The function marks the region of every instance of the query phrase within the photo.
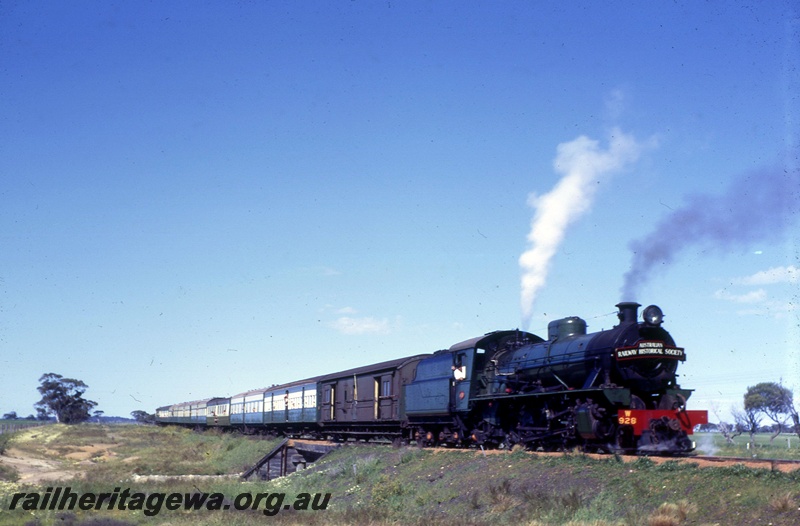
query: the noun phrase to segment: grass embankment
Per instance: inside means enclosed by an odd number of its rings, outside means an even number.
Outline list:
[[[257,511],[165,511],[149,517],[141,511],[126,510],[75,512],[36,511],[0,513],[0,525],[41,524],[116,526],[140,524],[241,526],[271,524],[354,525],[402,524],[449,525],[549,525],[600,526],[761,525],[786,526],[800,524],[800,471],[787,474],[738,466],[727,468],[700,468],[693,464],[673,461],[657,464],[644,457],[626,464],[611,456],[598,461],[579,454],[548,456],[519,451],[490,453],[424,450],[378,446],[361,448],[347,447],[333,452],[309,469],[271,482],[243,482],[224,478],[135,481],[131,474],[209,474],[238,472],[270,448],[273,443],[258,442],[237,435],[199,434],[184,430],[126,426],[80,426],[69,428],[59,427],[36,439],[21,434],[11,447],[64,458],[89,445],[116,443],[100,456],[77,466],[86,471],[83,478],[49,485],[70,486],[74,492],[108,493],[119,487],[139,492],[221,493],[230,504],[236,495],[283,492],[289,505],[301,494],[332,494],[326,511],[282,511],[274,516],[265,516],[263,504]],[[0,508],[7,511],[11,493],[25,491],[45,491],[45,486],[27,487],[6,483],[0,490]]]
[[[7,447],[29,456],[60,461],[66,471],[84,473],[87,479],[106,481],[123,480],[134,475],[218,475],[239,473],[276,444],[278,440],[261,440],[243,436],[212,431],[201,433],[182,428],[161,428],[153,426],[83,424],[74,426],[54,425],[18,432]]]

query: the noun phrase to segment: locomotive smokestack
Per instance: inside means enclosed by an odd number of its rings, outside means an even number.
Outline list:
[[[638,309],[641,305],[635,302],[622,302],[615,305],[619,309],[618,316],[621,324],[637,323],[638,315]]]

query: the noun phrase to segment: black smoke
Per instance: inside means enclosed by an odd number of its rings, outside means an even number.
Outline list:
[[[724,192],[718,195],[693,195],[688,197],[686,204],[671,212],[659,222],[651,233],[644,237],[631,242],[632,260],[629,271],[625,274],[621,300],[631,300],[637,297],[643,284],[653,276],[667,268],[680,253],[693,248],[710,253],[728,253],[755,243],[772,241],[783,238],[789,230],[797,227],[800,208],[800,172],[795,168],[758,169],[736,178]]]

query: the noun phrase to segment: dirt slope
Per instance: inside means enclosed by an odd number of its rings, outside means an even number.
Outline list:
[[[54,481],[66,479],[75,476],[76,472],[72,470],[65,469],[61,463],[34,457],[27,453],[15,448],[10,448],[2,455],[0,455],[0,464],[12,467],[19,475],[19,482],[30,484],[42,484]]]

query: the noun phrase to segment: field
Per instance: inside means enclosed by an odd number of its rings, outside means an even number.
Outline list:
[[[722,435],[718,433],[698,433],[693,436],[697,444],[697,450],[698,454],[739,457],[749,457],[800,460],[800,438],[796,435],[784,433],[777,436],[774,440],[770,440],[770,434],[755,434],[755,446],[752,450],[748,446],[750,440],[749,435],[740,435],[734,438],[734,444],[728,444]]]
[[[19,432],[8,445],[2,466],[13,460],[20,468],[0,470],[0,526],[13,525],[122,526],[144,524],[179,526],[194,524],[236,526],[272,524],[353,525],[542,525],[597,526],[761,525],[786,526],[800,524],[800,470],[787,473],[734,465],[726,467],[700,467],[696,462],[671,460],[592,458],[577,452],[546,455],[521,451],[483,453],[479,451],[428,450],[384,446],[342,447],[305,470],[272,482],[240,482],[236,475],[275,445],[276,440],[260,440],[238,435],[145,426],[55,425]],[[126,489],[146,495],[218,493],[222,509],[171,510],[119,509],[104,506],[86,511],[24,510],[19,499],[15,510],[8,509],[15,494],[36,492],[43,495],[57,486],[78,494],[120,493]],[[759,438],[758,455],[778,457],[797,452],[786,448],[786,437],[779,437],[772,446]],[[740,455],[739,451],[723,449],[716,435],[699,436],[700,442],[719,449],[718,454]],[[235,512],[234,507],[260,494],[264,497],[256,508]],[[270,495],[286,494],[280,506]]]

